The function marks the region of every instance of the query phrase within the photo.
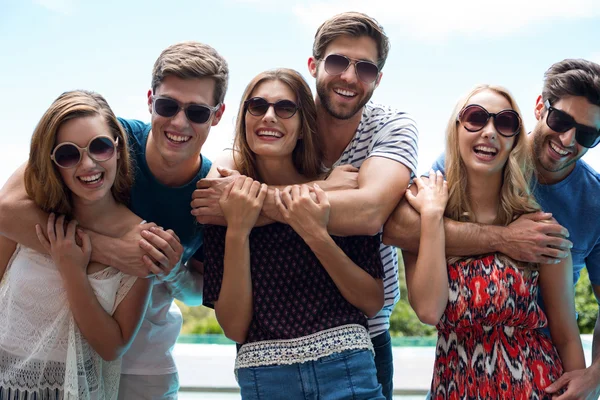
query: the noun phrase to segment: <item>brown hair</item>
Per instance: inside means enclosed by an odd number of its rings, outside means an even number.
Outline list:
[[[154,93],[159,85],[168,75],[173,75],[182,79],[191,79],[210,78],[215,81],[214,98],[214,106],[223,103],[227,89],[229,72],[226,60],[212,47],[202,43],[191,41],[171,45],[162,52],[156,61],[153,68],[151,86]]]
[[[600,65],[593,62],[582,59],[566,59],[552,65],[545,73],[544,85],[542,93],[543,98],[553,104],[564,96],[581,96],[586,98],[590,103],[600,107]]]
[[[234,147],[236,151],[236,166],[241,174],[260,180],[256,165],[256,156],[250,148],[247,141],[245,123],[246,108],[243,103],[249,99],[255,88],[263,82],[272,81],[280,81],[289,86],[296,95],[296,102],[299,108],[300,126],[299,139],[292,154],[293,163],[298,172],[307,178],[312,179],[319,177],[323,173],[322,166],[322,147],[316,131],[316,108],[311,90],[301,74],[291,69],[280,68],[263,72],[256,76],[247,86],[241,100],[235,130]]]
[[[119,157],[116,176],[111,191],[117,202],[128,203],[129,193],[133,180],[133,173],[127,145],[127,136],[105,99],[101,95],[88,91],[78,90],[63,93],[55,100],[44,114],[36,127],[31,140],[29,159],[25,172],[25,187],[28,195],[40,208],[47,212],[55,212],[61,214],[72,215],[71,192],[63,182],[57,167],[51,159],[51,154],[56,144],[57,133],[63,123],[76,118],[100,116],[105,120],[113,137],[118,140],[118,153]]]
[[[374,19],[365,14],[357,12],[347,12],[336,15],[325,22],[317,29],[313,46],[313,57],[318,60],[322,59],[328,45],[340,36],[360,37],[365,36],[372,38],[376,42],[378,51],[378,59],[377,64],[380,70],[384,67],[389,52],[390,46],[389,40],[384,31],[383,27]]]

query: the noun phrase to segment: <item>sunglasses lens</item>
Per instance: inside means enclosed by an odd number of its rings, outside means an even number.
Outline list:
[[[483,128],[486,124],[489,118],[489,114],[482,108],[478,106],[470,106],[463,110],[462,114],[461,121],[463,125],[467,130],[472,132],[477,131]]]
[[[80,153],[79,149],[74,146],[70,144],[65,144],[55,149],[54,155],[54,159],[56,163],[60,166],[64,168],[69,168],[74,166],[78,164],[80,160]]]
[[[591,148],[596,146],[600,141],[600,132],[596,130],[591,128],[587,129],[583,128],[577,128],[576,133],[576,141],[582,146],[587,148]]]
[[[561,111],[556,109],[552,109],[548,114],[547,119],[547,124],[550,128],[556,132],[562,133],[565,132],[573,127],[575,122],[573,118],[569,115]]]
[[[502,111],[496,115],[494,122],[495,126],[499,133],[505,136],[512,136],[518,133],[520,126],[520,121],[519,117],[517,113],[513,111]]]
[[[261,116],[265,114],[270,106],[266,100],[261,98],[251,98],[247,103],[247,109],[249,113],[255,116]]]
[[[377,79],[379,71],[376,65],[369,62],[358,62],[356,65],[357,73],[359,77],[363,82],[368,83],[372,83]]]
[[[275,105],[275,111],[277,115],[281,118],[286,119],[290,118],[296,113],[297,107],[295,103],[289,100],[280,100]]]
[[[172,117],[177,114],[179,110],[179,106],[177,102],[173,100],[165,98],[157,98],[154,102],[154,111],[159,115],[165,117]]]
[[[334,75],[340,74],[348,68],[350,61],[346,58],[340,55],[332,54],[325,58],[325,62],[324,67],[327,73]]]
[[[106,137],[98,137],[93,140],[89,145],[88,151],[90,155],[97,161],[105,161],[109,159],[113,156],[115,149],[114,142],[110,138]]]
[[[205,123],[208,121],[211,115],[211,110],[207,107],[200,105],[189,105],[186,110],[186,114],[188,118],[191,122],[200,124]]]

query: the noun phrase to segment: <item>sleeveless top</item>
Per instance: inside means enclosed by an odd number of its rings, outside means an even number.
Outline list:
[[[71,312],[62,278],[51,257],[19,244],[8,265],[3,279],[0,283],[0,398],[20,399],[64,399],[109,400],[117,398],[120,375],[120,359],[109,362],[103,360],[82,336]],[[138,278],[126,275],[111,266],[87,276],[90,284],[104,310],[112,315]]]

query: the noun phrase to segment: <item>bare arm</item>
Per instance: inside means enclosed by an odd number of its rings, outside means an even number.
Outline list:
[[[316,200],[311,199],[307,185],[296,185],[285,190],[281,194],[278,190],[275,197],[276,203],[287,223],[299,234],[314,253],[346,300],[360,310],[369,317],[375,316],[381,309],[384,303],[384,292],[382,279],[377,279],[362,268],[355,264],[333,240],[327,231],[327,220],[329,216],[329,206],[326,193],[315,185]]]
[[[585,360],[576,320],[574,296],[572,258],[569,256],[557,264],[540,265],[539,280],[539,285],[544,303],[552,340],[557,349],[562,361],[565,372],[585,368]]]
[[[573,243],[566,239],[568,231],[550,218],[552,214],[544,213],[535,213],[522,216],[508,226],[504,227],[464,222],[459,222],[444,218],[444,224],[446,243],[446,251],[447,255],[464,256],[500,252],[514,259],[527,262],[557,263],[568,255]],[[421,235],[421,225],[419,213],[411,207],[406,200],[402,200],[384,226],[383,242],[413,252],[417,252]]]
[[[151,281],[146,279],[138,279],[116,311],[113,316],[106,312],[99,302],[88,280],[87,271],[91,250],[91,243],[89,238],[82,230],[77,233],[83,244],[81,248],[76,242],[76,222],[71,221],[65,233],[64,227],[64,217],[62,216],[55,220],[52,214],[47,223],[47,240],[44,235],[40,226],[36,226],[37,235],[44,248],[50,253],[62,276],[73,316],[82,334],[98,354],[105,360],[115,360],[123,355],[131,343],[140,325],[149,298]]]
[[[9,179],[0,192],[0,234],[18,243],[42,253],[48,252],[41,244],[36,235],[35,229],[36,225],[46,226],[49,215],[38,207],[29,197],[26,192],[24,182],[24,174],[26,165],[22,165]],[[114,266],[127,274],[137,276],[146,276],[150,273],[142,260],[142,256],[147,253],[139,245],[141,239],[140,232],[153,224],[134,227],[131,233],[121,238],[113,238],[90,231],[88,232],[92,240],[92,260],[101,264]]]
[[[406,194],[406,199],[422,213],[421,224],[421,236],[418,256],[409,252],[403,252],[409,302],[421,321],[427,324],[436,325],[446,309],[449,293],[449,286],[445,252],[444,247],[444,235],[443,216],[448,196],[447,184],[440,173],[436,174],[431,173],[429,179],[416,178],[415,183]]]
[[[0,235],[0,283],[4,275],[9,262],[16,248],[17,243],[16,243],[5,237]]]
[[[241,176],[228,186],[221,196],[220,205],[223,210],[227,224],[224,261],[222,282],[218,298],[214,303],[216,316],[226,336],[235,342],[242,343],[246,340],[248,330],[253,314],[253,298],[250,263],[249,235],[260,213],[267,191],[266,186],[249,178]]]

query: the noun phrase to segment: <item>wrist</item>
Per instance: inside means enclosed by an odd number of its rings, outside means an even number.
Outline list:
[[[484,230],[480,229],[480,235],[482,234],[488,237],[487,241],[490,245],[492,251],[494,252],[505,253],[505,239],[503,233],[507,231],[505,227],[490,225]]]
[[[321,229],[314,231],[302,238],[310,248],[314,250],[320,246],[325,245],[329,243],[333,240],[329,234],[326,229]]]
[[[239,227],[233,226],[229,226],[227,227],[226,236],[226,241],[231,241],[238,242],[248,240],[249,236],[251,230]]]
[[[444,217],[444,209],[424,209],[420,214],[422,222],[426,221],[431,222],[436,221],[434,222],[441,221],[442,221]]]

